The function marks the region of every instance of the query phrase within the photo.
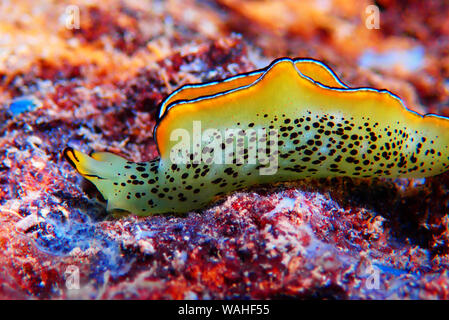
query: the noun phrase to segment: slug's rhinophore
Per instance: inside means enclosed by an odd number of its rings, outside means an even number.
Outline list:
[[[369,88],[349,88],[325,65],[315,60],[282,58],[275,61],[267,68],[216,82],[184,86],[173,93],[161,104],[158,123],[154,133],[161,158],[145,163],[133,163],[110,153],[96,152],[89,156],[71,148],[65,148],[64,155],[82,176],[91,181],[108,201],[108,210],[121,209],[140,215],[171,212],[185,212],[205,206],[216,197],[238,189],[258,184],[279,182],[310,177],[348,176],[353,177],[426,177],[445,172],[449,166],[449,120],[435,115],[421,115],[405,108],[400,99],[388,91]]]

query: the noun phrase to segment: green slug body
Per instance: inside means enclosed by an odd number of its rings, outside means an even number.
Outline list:
[[[92,181],[108,202],[108,210],[121,209],[140,215],[175,212],[186,212],[204,207],[218,197],[239,189],[255,185],[295,180],[310,177],[344,176],[369,178],[374,177],[426,177],[442,173],[449,169],[449,120],[443,117],[432,115],[422,116],[405,108],[399,98],[387,91],[368,88],[350,89],[338,79],[332,71],[318,61],[307,59],[283,59],[275,60],[268,68],[216,82],[182,87],[169,96],[161,106],[160,119],[154,133],[160,153],[160,158],[146,163],[135,163],[106,152],[93,153],[89,156],[71,148],[65,148],[64,155],[85,179]]]

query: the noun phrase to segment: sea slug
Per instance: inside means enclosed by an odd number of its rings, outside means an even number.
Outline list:
[[[352,177],[426,177],[442,173],[449,168],[449,122],[447,118],[429,114],[423,116],[406,108],[398,97],[388,91],[369,88],[349,88],[324,64],[316,60],[280,58],[274,61],[266,68],[215,82],[183,86],[167,97],[160,107],[159,118],[154,134],[161,157],[152,161],[135,163],[108,152],[93,152],[90,156],[69,147],[64,150],[64,156],[81,175],[92,182],[108,202],[107,210],[119,209],[143,216],[159,213],[186,212],[204,207],[217,197],[239,189],[255,185],[289,181],[309,177],[347,176]]]

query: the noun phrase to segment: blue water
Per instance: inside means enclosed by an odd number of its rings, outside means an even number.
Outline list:
[[[20,97],[22,98],[17,98],[12,101],[9,106],[9,111],[15,116],[20,114],[26,112],[34,110],[37,106],[34,100],[30,98]]]
[[[358,64],[362,67],[376,69],[390,69],[396,66],[401,66],[402,68],[411,72],[416,71],[422,68],[424,64],[425,51],[422,46],[417,46],[410,49],[391,49],[387,51],[380,53],[376,52],[371,49],[366,50],[362,55],[359,60]]]

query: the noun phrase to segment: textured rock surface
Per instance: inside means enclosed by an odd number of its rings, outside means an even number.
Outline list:
[[[67,144],[85,151],[102,150],[113,152],[135,161],[146,161],[158,156],[152,135],[158,103],[175,88],[186,83],[219,79],[267,65],[272,59],[280,56],[311,57],[324,60],[351,86],[370,86],[389,89],[403,98],[408,107],[420,112],[432,112],[449,116],[449,6],[442,1],[375,1],[380,7],[380,29],[368,29],[365,24],[367,1],[305,1],[287,0],[278,2],[225,0],[207,1],[182,0],[154,1],[66,1],[22,0],[1,3],[0,21],[0,298],[7,298],[199,299],[214,298],[399,298],[448,299],[448,202],[449,174],[418,180],[354,180],[350,179],[310,180],[274,186],[265,186],[229,195],[209,208],[183,216],[128,217],[116,219],[106,214],[104,205],[93,187],[81,179],[61,157],[61,151]],[[66,28],[68,6],[75,4],[80,12],[80,29]],[[80,289],[66,288],[75,271],[79,271]]]

